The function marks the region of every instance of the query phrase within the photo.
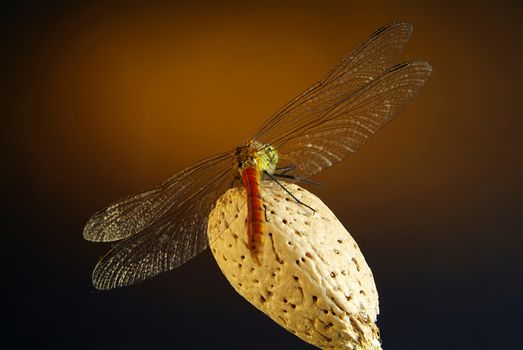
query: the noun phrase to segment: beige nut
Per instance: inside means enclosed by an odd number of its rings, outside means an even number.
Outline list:
[[[266,209],[266,220],[264,231],[264,242],[259,265],[253,260],[247,246],[246,221],[247,215],[245,190],[241,188],[232,188],[219,199],[209,218],[208,236],[212,252],[221,270],[237,292],[280,325],[307,342],[324,349],[380,349],[379,332],[375,324],[378,312],[378,296],[372,273],[355,241],[326,205],[313,194],[294,184],[285,183],[286,188],[301,201],[314,208],[315,212],[298,203],[274,182],[263,182],[262,196]]]

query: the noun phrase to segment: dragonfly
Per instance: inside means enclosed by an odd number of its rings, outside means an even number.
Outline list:
[[[130,285],[178,267],[210,246],[206,234],[209,214],[219,197],[239,178],[245,189],[248,219],[246,224],[247,240],[252,256],[256,259],[263,248],[263,202],[260,195],[265,181],[278,180],[313,182],[311,177],[358,151],[370,138],[400,112],[411,99],[421,90],[431,73],[432,68],[428,62],[415,60],[397,63],[412,32],[412,25],[404,22],[393,22],[375,31],[368,39],[346,56],[323,78],[281,108],[265,122],[256,134],[244,144],[230,151],[207,158],[186,168],[152,189],[122,199],[96,212],[85,225],[83,235],[87,241],[116,243],[99,261],[91,274],[95,289],[104,290]]]

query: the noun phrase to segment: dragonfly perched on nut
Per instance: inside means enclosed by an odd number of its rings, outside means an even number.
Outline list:
[[[322,79],[287,104],[273,115],[249,141],[233,150],[203,160],[181,171],[154,188],[125,198],[98,211],[88,221],[82,234],[88,241],[119,242],[100,259],[93,272],[93,284],[98,289],[108,289],[129,285],[177,267],[207,248],[209,244],[206,236],[208,216],[216,201],[231,185],[235,177],[240,176],[247,193],[248,219],[246,226],[247,241],[253,258],[257,258],[264,243],[263,225],[265,218],[260,194],[266,181],[275,181],[279,178],[295,181],[307,181],[312,176],[340,161],[357,151],[380,129],[402,110],[406,103],[418,93],[431,73],[431,66],[425,61],[408,61],[396,64],[412,32],[412,25],[402,22],[395,22],[378,29],[362,44],[349,54]]]

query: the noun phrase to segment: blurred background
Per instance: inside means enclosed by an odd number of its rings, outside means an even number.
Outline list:
[[[314,178],[326,185],[324,190],[312,189],[335,213],[358,242],[373,271],[380,296],[380,326],[384,349],[486,349],[517,348],[521,322],[523,287],[521,252],[522,145],[522,35],[521,6],[515,2],[429,2],[277,1],[251,5],[240,2],[199,2],[191,5],[173,2],[121,3],[17,1],[2,8],[2,71],[1,138],[4,151],[2,173],[4,270],[7,314],[2,342],[11,348],[136,349],[268,349],[310,349],[314,348],[285,331],[234,292],[207,251],[176,270],[134,286],[103,293],[95,291],[89,282],[93,266],[110,245],[88,243],[82,239],[82,226],[96,209],[121,197],[151,187],[203,157],[229,150],[248,139],[273,112],[317,80],[379,27],[397,19],[413,23],[414,32],[403,58],[429,60],[434,70],[426,86],[404,111],[360,152]]]

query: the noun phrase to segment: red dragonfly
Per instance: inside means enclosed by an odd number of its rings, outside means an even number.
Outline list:
[[[247,225],[247,242],[255,260],[263,246],[263,204],[259,195],[264,181],[285,178],[291,181],[313,182],[309,178],[352,154],[366,144],[367,140],[402,110],[408,101],[418,93],[431,73],[431,65],[422,61],[408,61],[395,65],[412,32],[412,25],[397,21],[378,29],[361,45],[348,55],[320,81],[313,85],[274,114],[249,141],[234,150],[205,159],[183,170],[153,189],[123,199],[100,210],[89,219],[83,231],[84,238],[91,241],[107,242],[120,241],[100,259],[93,272],[93,286],[102,290],[129,285],[177,267],[204,250],[208,245],[206,234],[209,213],[216,201],[231,185],[239,174],[247,193],[248,220]]]

